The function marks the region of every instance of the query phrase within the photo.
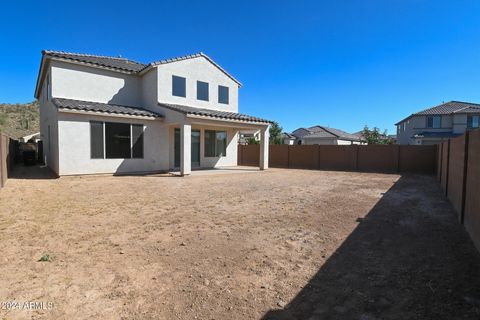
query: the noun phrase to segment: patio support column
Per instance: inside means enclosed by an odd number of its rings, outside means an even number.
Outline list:
[[[266,127],[261,129],[260,132],[260,160],[259,164],[260,170],[263,170],[268,169],[269,157],[269,126]]]
[[[191,174],[191,124],[182,124],[180,127],[180,172],[182,176]]]

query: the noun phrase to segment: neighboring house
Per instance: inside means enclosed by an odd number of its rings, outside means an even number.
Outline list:
[[[337,129],[318,125],[307,128],[301,128],[297,129],[290,134],[296,138],[295,144],[299,144],[312,145],[316,144],[323,145],[345,145],[360,144],[364,144],[364,140],[360,137],[356,135],[347,133],[347,132]]]
[[[237,148],[238,132],[244,130],[260,130],[260,169],[268,168],[269,121],[238,113],[238,89],[242,84],[206,55],[202,53],[145,64],[121,58],[69,53],[58,51],[43,51],[36,87],[35,96],[40,101],[40,117],[41,137],[44,142],[45,161],[49,167],[59,175],[106,173],[154,172],[180,169],[181,174],[189,174],[192,168],[199,168],[237,165]]]
[[[480,104],[456,101],[452,101],[415,113],[396,123],[397,129],[397,144],[426,145],[440,143],[446,139],[461,135],[468,129],[478,128],[480,123]]]
[[[290,145],[294,145],[296,140],[296,137],[291,134],[285,132],[282,134],[283,144]]]
[[[31,140],[36,143],[40,140],[40,132],[36,132],[19,138],[19,141],[25,143]]]
[[[239,135],[238,144],[243,145],[248,145],[250,139],[254,139],[257,142],[261,141],[260,140],[260,131],[256,130],[258,131],[245,131],[239,132]]]

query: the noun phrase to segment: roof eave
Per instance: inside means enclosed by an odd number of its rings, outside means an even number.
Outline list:
[[[157,116],[138,115],[122,113],[105,112],[101,111],[80,110],[78,109],[61,107],[57,107],[58,111],[63,113],[82,114],[96,115],[103,116],[117,117],[128,118],[132,118],[150,120],[163,120],[163,117],[159,115]]]
[[[212,120],[227,121],[225,122],[241,123],[246,124],[261,125],[263,126],[272,124],[268,121],[254,121],[246,120],[232,119],[220,117],[211,116],[203,115],[199,115],[188,113],[183,113],[185,114],[187,118],[201,119]],[[181,111],[176,111],[179,112]]]

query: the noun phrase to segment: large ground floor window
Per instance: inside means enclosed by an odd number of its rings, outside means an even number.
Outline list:
[[[205,157],[217,157],[226,156],[227,136],[226,131],[205,130]]]
[[[138,158],[143,158],[143,136],[144,128],[143,124],[135,124],[111,122],[90,121],[90,131],[91,159],[115,159]]]

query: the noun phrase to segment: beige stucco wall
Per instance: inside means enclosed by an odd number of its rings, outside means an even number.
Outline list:
[[[238,84],[203,57],[196,57],[198,58],[189,59],[161,65],[157,66],[158,76],[158,101],[167,103],[194,106],[201,108],[234,112],[238,112]],[[178,97],[172,95],[172,75],[174,75],[186,78],[186,97]],[[209,83],[209,101],[197,100],[197,80]],[[218,103],[218,85],[229,87],[229,105]]]
[[[103,173],[141,172],[167,170],[169,165],[168,130],[159,120],[152,120],[91,115],[67,113],[60,112],[58,118],[59,122],[59,147],[60,175]],[[143,124],[145,128],[144,133],[144,159],[90,159],[90,121],[94,121],[119,122],[137,124]]]
[[[57,61],[51,61],[52,89],[52,96],[55,97],[115,104],[131,106],[142,106],[142,80],[139,76],[124,74],[92,67]]]
[[[58,137],[58,113],[56,108],[51,101],[51,96],[47,89],[47,81],[45,81],[40,91],[39,101],[40,105],[40,138],[43,142],[44,163],[57,174],[59,173],[59,160]],[[48,73],[46,77],[51,76]],[[50,135],[49,132],[49,126],[50,128]]]

